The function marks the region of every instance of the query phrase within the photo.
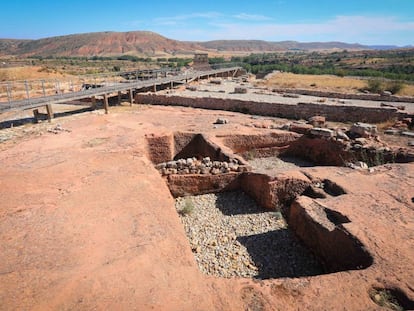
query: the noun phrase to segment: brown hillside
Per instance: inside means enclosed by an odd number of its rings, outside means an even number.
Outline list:
[[[191,53],[195,50],[204,49],[194,43],[188,43],[166,38],[156,33],[145,31],[136,31],[134,32],[103,32],[82,34],[78,34],[40,39],[38,40],[22,41],[16,44],[7,44],[6,40],[0,40],[5,43],[0,45],[0,54],[12,54],[26,56],[40,55],[45,56],[51,55],[56,56],[88,56],[99,55],[101,56],[126,54],[152,56],[167,54],[184,53]]]
[[[26,57],[35,55],[40,56],[109,56],[127,54],[146,57],[160,57],[176,55],[191,55],[196,51],[200,51],[209,52],[210,54],[226,52],[238,52],[249,53],[254,52],[259,53],[263,52],[297,50],[341,50],[345,49],[350,50],[369,50],[371,47],[358,44],[351,44],[340,42],[306,42],[286,41],[274,42],[259,40],[218,40],[203,42],[187,42],[170,39],[153,32],[147,31],[133,31],[131,32],[101,32],[69,35],[32,40],[0,39],[0,56],[9,55]]]

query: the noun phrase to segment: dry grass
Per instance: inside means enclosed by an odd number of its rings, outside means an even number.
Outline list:
[[[26,66],[24,67],[0,68],[0,81],[13,80],[13,81],[18,80],[46,79],[51,79],[67,77],[67,76],[60,73],[55,72],[51,72],[48,70],[44,70],[44,68],[39,66]]]
[[[270,88],[278,87],[285,88],[289,88],[312,89],[324,91],[330,91],[348,93],[357,93],[359,89],[363,88],[367,86],[367,80],[348,77],[340,77],[329,75],[311,75],[287,73],[278,73],[273,75],[263,83]],[[405,84],[399,95],[414,96],[414,85],[410,84]]]

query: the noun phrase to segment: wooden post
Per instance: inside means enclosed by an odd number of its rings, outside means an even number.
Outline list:
[[[46,95],[45,87],[44,82],[46,81],[42,80],[41,81],[41,82],[43,94],[44,98]]]
[[[121,105],[122,97],[122,92],[120,91],[118,91],[118,105]]]
[[[153,92],[155,93],[157,90],[157,86],[155,83],[153,86]]]
[[[6,87],[7,91],[7,94],[9,105],[12,100],[11,88],[10,83],[7,83]]]
[[[173,89],[173,81],[171,81],[170,84],[170,89]]]
[[[48,120],[50,123],[53,117],[53,113],[52,106],[51,104],[47,104],[46,107]]]
[[[40,116],[39,110],[38,109],[34,109],[33,112],[34,117],[35,121],[35,123],[38,123]]]
[[[30,95],[29,91],[30,93],[29,88],[28,81],[25,81],[25,83],[24,81],[25,87],[27,99],[30,99]]]
[[[92,103],[91,107],[94,111],[96,108],[96,98],[97,97],[93,96],[91,98],[91,103]]]
[[[104,94],[104,104],[105,114],[108,114],[109,110],[108,95],[106,94]]]
[[[133,103],[133,90],[131,89],[129,89],[128,93],[130,105],[131,107]]]

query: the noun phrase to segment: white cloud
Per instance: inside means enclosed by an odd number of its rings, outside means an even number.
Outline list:
[[[255,21],[262,21],[271,20],[271,18],[263,15],[259,15],[243,13],[239,13],[241,14],[233,15],[234,18],[242,20]]]
[[[410,44],[413,42],[406,42],[409,38],[407,33],[414,33],[414,22],[409,22],[401,21],[394,17],[349,16],[338,16],[333,19],[322,22],[312,23],[296,23],[292,24],[272,23],[263,23],[254,25],[241,22],[229,23],[213,23],[212,25],[216,27],[216,31],[207,33],[208,38],[223,39],[258,39],[279,41],[280,40],[317,41],[334,41],[357,42],[365,44]],[[399,40],[405,40],[405,42],[399,42]]]
[[[194,19],[213,19],[222,16],[222,14],[217,12],[207,12],[203,13],[199,13],[185,14],[167,17],[154,18],[153,23],[154,23],[158,25],[173,25],[182,24],[186,21]]]
[[[146,26],[171,38],[180,40],[199,41],[222,39],[256,39],[272,41],[292,40],[308,42],[313,41],[341,41],[350,43],[373,44],[388,44],[405,45],[413,43],[414,21],[403,21],[391,16],[337,16],[324,21],[312,22],[286,23],[278,22],[266,16],[253,14],[241,13],[233,15],[228,15],[217,12],[205,12],[158,18]]]

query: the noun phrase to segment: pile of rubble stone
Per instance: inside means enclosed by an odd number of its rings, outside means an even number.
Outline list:
[[[239,162],[237,159],[232,159],[228,162],[224,161],[212,161],[209,157],[205,157],[200,160],[194,157],[193,158],[181,159],[166,162],[162,163],[156,165],[156,167],[163,176],[174,174],[214,174],[212,175],[223,174],[233,172],[243,172],[247,171],[247,167]]]

